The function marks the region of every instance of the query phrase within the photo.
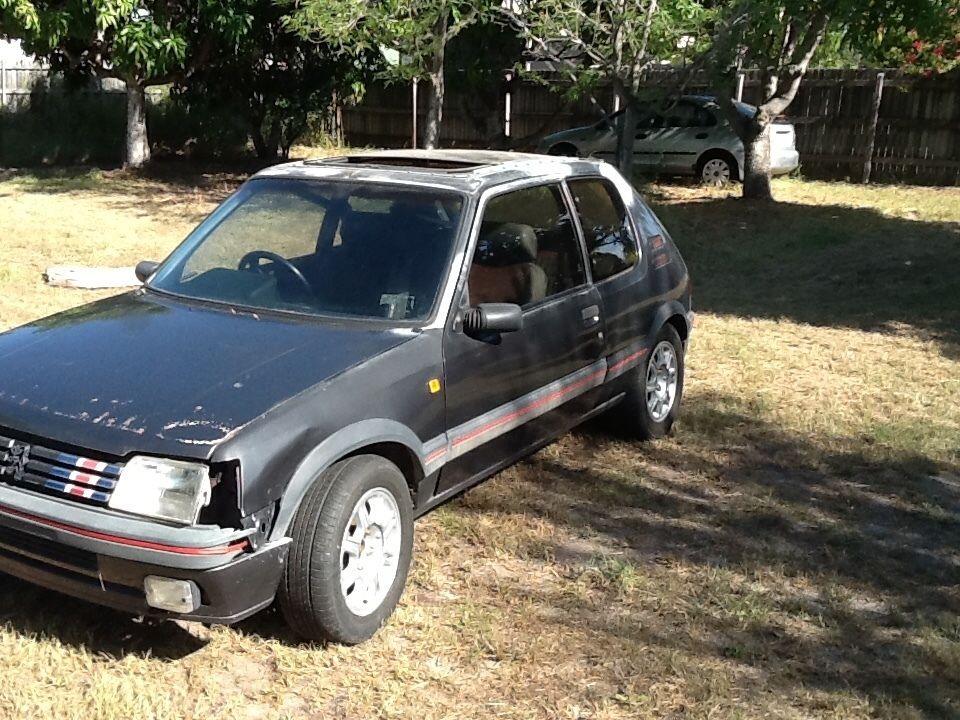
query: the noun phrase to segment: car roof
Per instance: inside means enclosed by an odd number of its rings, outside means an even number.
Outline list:
[[[489,187],[528,178],[548,179],[597,173],[602,161],[526,153],[502,151],[448,149],[440,150],[420,150],[399,149],[355,153],[339,156],[305,160],[273,166],[257,173],[257,177],[268,177],[345,180],[395,183],[444,188],[471,193],[481,192]]]

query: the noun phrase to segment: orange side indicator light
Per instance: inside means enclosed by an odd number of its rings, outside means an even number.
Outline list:
[[[428,388],[431,394],[436,394],[440,392],[441,388],[441,381],[437,378],[433,378],[428,381]]]

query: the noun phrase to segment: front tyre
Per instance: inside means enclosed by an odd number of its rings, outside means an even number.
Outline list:
[[[292,543],[279,593],[280,608],[287,622],[296,633],[310,640],[329,641],[352,645],[370,638],[392,614],[403,591],[412,555],[413,521],[410,495],[405,478],[396,466],[379,456],[361,455],[338,462],[320,475],[305,495],[292,526]]]
[[[663,437],[669,434],[679,413],[684,381],[684,346],[678,333],[672,325],[666,323],[658,334],[646,361],[632,372],[630,385],[619,408],[624,426],[631,435],[643,440]]]

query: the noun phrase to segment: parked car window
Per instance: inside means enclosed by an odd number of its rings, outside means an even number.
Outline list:
[[[705,107],[697,106],[695,110],[694,121],[694,127],[709,127],[717,125],[717,119],[714,113]]]
[[[547,185],[523,189],[495,197],[487,204],[481,223],[480,233],[471,266],[468,282],[471,305],[489,302],[504,302],[528,306],[553,295],[585,283],[585,271],[580,247],[559,186]]]
[[[638,133],[646,133],[652,130],[662,129],[664,126],[665,120],[662,115],[656,113],[652,113],[643,117],[638,121],[637,128]]]
[[[608,182],[598,179],[571,180],[569,184],[580,220],[590,258],[594,280],[599,281],[618,273],[634,265],[638,258],[638,247],[624,206],[619,194]]]
[[[666,114],[665,126],[673,128],[680,127],[707,127],[717,124],[717,119],[704,107],[691,102],[685,102],[681,101],[668,110]]]
[[[438,294],[460,222],[462,197],[457,193],[394,186],[292,179],[260,178],[249,182],[193,232],[150,281],[150,287],[184,296],[262,309],[398,320],[419,320],[428,317]]]

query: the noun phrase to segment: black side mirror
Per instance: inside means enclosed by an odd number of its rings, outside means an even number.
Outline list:
[[[519,305],[508,303],[484,303],[465,311],[463,318],[464,331],[471,334],[487,332],[494,333],[514,332],[522,329],[523,323],[522,309]]]
[[[138,263],[135,268],[135,274],[138,280],[142,283],[144,283],[152,276],[159,266],[158,262],[145,260]]]

